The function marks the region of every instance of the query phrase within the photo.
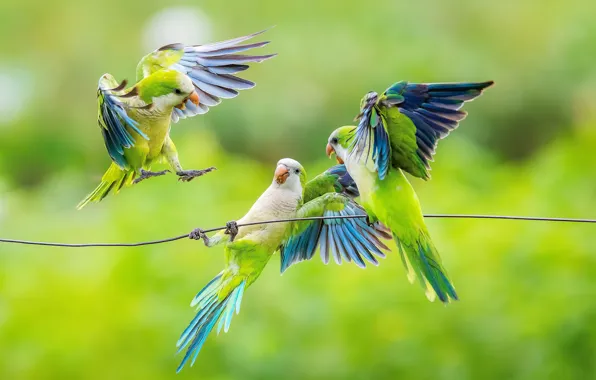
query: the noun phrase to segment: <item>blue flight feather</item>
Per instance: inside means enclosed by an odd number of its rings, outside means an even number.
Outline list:
[[[382,243],[380,239],[390,239],[391,235],[387,234],[381,224],[370,226],[361,218],[333,218],[333,216],[366,216],[366,211],[351,200],[345,204],[344,210],[338,211],[325,210],[322,215],[331,218],[323,220],[309,221],[309,225],[300,233],[289,238],[281,247],[281,272],[283,273],[287,268],[296,263],[305,260],[311,260],[319,246],[322,261],[327,265],[331,257],[339,264],[352,261],[361,268],[366,266],[365,260],[375,264],[379,264],[375,257],[386,257],[380,249],[388,249],[386,245]],[[341,165],[329,170],[340,175],[346,168]]]
[[[259,55],[248,55],[238,54],[267,45],[269,41],[238,45],[266,31],[256,33],[224,41],[202,45],[188,46],[181,44],[173,44],[162,47],[158,50],[166,50],[183,51],[182,56],[178,62],[168,67],[187,75],[191,78],[199,96],[200,105],[196,107],[189,107],[188,101],[186,111],[172,113],[172,121],[176,122],[180,119],[206,113],[212,107],[220,103],[220,98],[235,98],[238,94],[237,90],[251,89],[256,84],[252,82],[233,75],[249,69],[248,63],[258,63],[275,56],[277,54]]]
[[[352,152],[360,156],[365,154],[368,160],[368,154],[364,150],[372,145],[372,158],[377,170],[379,179],[384,180],[391,164],[391,146],[386,128],[391,128],[391,125],[386,125],[382,117],[382,107],[397,107],[401,113],[411,119],[416,128],[416,140],[418,147],[417,155],[425,167],[429,169],[438,140],[445,137],[459,125],[457,124],[467,116],[466,112],[460,110],[464,102],[472,100],[480,95],[484,89],[490,86],[494,82],[470,83],[442,83],[418,84],[401,81],[394,84],[388,88],[380,98],[373,92],[367,94],[363,100],[359,122],[352,145]],[[420,174],[410,173],[419,176]]]
[[[143,138],[147,140],[149,139],[138,127],[138,122],[129,117],[125,109],[126,106],[116,98],[117,96],[111,94],[110,89],[106,89],[100,86],[97,92],[98,101],[100,104],[100,111],[98,121],[104,138],[104,142],[110,156],[115,163],[122,168],[128,168],[128,164],[124,156],[124,149],[128,149],[134,146],[135,140],[126,128],[129,127]]]
[[[226,333],[229,329],[234,311],[238,313],[240,309],[240,305],[245,287],[245,281],[243,281],[224,298],[220,299],[218,293],[225,284],[221,282],[222,272],[203,288],[192,301],[192,305],[197,305],[198,311],[196,315],[192,320],[187,328],[183,332],[177,343],[178,352],[183,350],[188,344],[187,350],[180,364],[177,369],[179,373],[192,356],[191,365],[193,365],[197,357],[209,334],[219,319],[218,332],[223,328]]]
[[[429,260],[423,247],[418,243],[418,248],[419,256],[423,265],[422,265],[424,276],[430,284],[439,298],[443,302],[447,302],[447,298],[443,291],[439,285],[438,280],[435,275],[435,271],[431,267]]]
[[[227,47],[206,51],[197,51],[196,55],[202,57],[212,57],[233,54],[249,50],[254,48],[258,48],[267,45],[270,41],[264,41],[262,42],[255,43],[244,45]]]
[[[213,85],[203,82],[199,79],[192,75],[192,73],[189,73],[189,76],[195,86],[203,91],[218,97],[221,98],[228,99],[236,97],[238,94],[238,92],[234,90],[225,88],[219,86]]]
[[[351,223],[347,223],[347,233],[351,234],[353,238],[353,243],[356,247],[359,253],[368,261],[374,264],[374,265],[378,265],[378,262],[375,258],[370,252],[377,253],[377,251],[380,252],[377,248],[366,239],[362,233],[356,229],[354,224],[350,222]]]
[[[255,86],[255,83],[247,80],[232,76],[228,75],[220,74],[215,74],[205,70],[201,70],[193,69],[187,75],[200,81],[213,85],[230,89],[249,89]]]

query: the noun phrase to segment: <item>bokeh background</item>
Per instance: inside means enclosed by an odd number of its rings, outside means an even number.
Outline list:
[[[241,216],[269,183],[277,160],[289,156],[302,162],[312,176],[333,164],[323,155],[327,136],[334,128],[351,122],[364,92],[383,89],[400,79],[418,82],[495,80],[497,84],[465,109],[471,113],[458,130],[440,144],[430,183],[413,180],[425,212],[596,217],[596,30],[594,1],[374,1],[190,1],[152,2],[142,1],[7,0],[0,2],[0,236],[69,242],[147,240],[179,235],[196,227],[214,227]],[[419,286],[410,285],[395,251],[377,267],[362,270],[352,266],[323,265],[318,259],[295,266],[280,278],[277,255],[247,295],[228,335],[211,336],[193,368],[185,368],[178,379],[596,379],[596,226],[530,222],[431,219],[428,225],[462,300],[446,307],[428,302]],[[194,314],[187,304],[223,266],[222,248],[207,249],[197,242],[181,241],[169,244],[127,249],[69,249],[0,245],[0,379],[171,379],[181,356],[174,356],[176,339]],[[186,168],[217,166],[219,171],[187,184],[169,176],[153,179],[77,213],[75,204],[96,185],[109,162],[96,122],[95,84],[104,71],[131,80],[139,57],[168,42],[203,43],[247,34],[276,24],[263,38],[274,41],[263,52],[277,52],[280,56],[251,68],[243,77],[259,82],[257,87],[199,117],[174,125],[172,134]]]

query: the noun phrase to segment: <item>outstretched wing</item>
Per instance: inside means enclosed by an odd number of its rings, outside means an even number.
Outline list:
[[[366,211],[344,194],[328,193],[307,203],[298,211],[298,217],[315,217],[322,216],[339,218],[294,222],[292,235],[280,246],[281,258],[281,270],[282,274],[290,265],[306,260],[310,260],[315,254],[317,247],[320,247],[321,257],[326,265],[333,256],[336,263],[340,264],[344,261],[352,261],[357,265],[364,268],[367,261],[373,264],[378,265],[377,257],[386,257],[382,250],[388,248],[381,240],[390,239],[391,235],[385,226],[377,222],[370,226],[366,223]]]
[[[104,74],[99,81],[97,93],[98,105],[98,123],[102,132],[104,142],[110,156],[115,163],[123,169],[127,169],[129,166],[124,155],[124,150],[133,147],[135,143],[135,139],[127,129],[127,126],[142,137],[148,140],[148,138],[138,127],[138,123],[129,116],[127,111],[131,107],[127,104],[127,100],[135,96],[133,91],[125,92],[126,81],[119,83],[109,74]]]
[[[450,132],[458,127],[460,121],[466,117],[467,113],[460,110],[464,103],[472,100],[481,95],[484,89],[492,85],[492,81],[477,83],[449,83],[417,84],[404,81],[396,83],[389,88],[374,102],[365,103],[361,113],[361,118],[356,133],[356,147],[365,137],[372,148],[372,157],[379,173],[379,178],[383,179],[388,171],[389,163],[394,167],[403,169],[417,177],[425,179],[430,178],[429,172],[434,153],[439,140],[447,136]]]
[[[137,67],[137,81],[158,70],[169,68],[186,74],[192,81],[199,96],[199,102],[198,106],[189,101],[186,102],[185,110],[175,109],[172,115],[173,122],[207,112],[209,108],[218,105],[222,99],[235,98],[238,94],[238,90],[251,89],[256,83],[238,77],[234,75],[249,68],[248,63],[261,62],[270,58],[277,54],[259,55],[249,55],[237,54],[267,45],[269,41],[240,45],[239,44],[265,32],[264,30],[249,35],[225,41],[202,45],[189,46],[177,43],[164,46],[149,54],[140,61]]]

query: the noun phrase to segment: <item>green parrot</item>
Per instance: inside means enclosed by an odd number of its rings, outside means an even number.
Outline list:
[[[351,199],[359,193],[343,165],[335,166],[307,183],[305,170],[296,160],[285,158],[278,162],[271,185],[263,193],[244,216],[236,222],[228,222],[228,230],[219,232],[209,237],[199,228],[190,233],[190,238],[203,240],[206,246],[210,247],[224,242],[225,268],[198,293],[191,303],[191,307],[197,307],[197,313],[177,342],[178,353],[186,348],[186,352],[178,368],[179,372],[191,357],[192,366],[208,335],[218,322],[218,333],[223,328],[227,333],[234,311],[238,314],[244,292],[259,276],[275,251],[280,250],[282,272],[295,263],[312,258],[319,245],[325,264],[332,255],[338,263],[342,260],[353,261],[362,266],[365,260],[377,265],[377,257],[385,257],[381,249],[388,249],[380,240],[392,238],[387,229],[379,223],[367,225],[365,211]],[[362,217],[351,219],[333,219],[238,226],[247,223],[292,218],[341,215],[358,215]]]
[[[354,180],[360,192],[360,202],[369,216],[371,222],[379,221],[390,229],[408,273],[408,278],[412,283],[417,277],[425,289],[427,297],[433,302],[435,295],[444,303],[459,299],[455,289],[448,277],[425,224],[418,199],[404,172],[425,180],[430,179],[429,170],[438,140],[447,136],[467,114],[460,110],[464,103],[477,97],[494,82],[417,84],[402,81],[391,86],[380,96],[374,92],[369,92],[361,101],[361,112],[355,119],[360,121],[357,127],[347,126],[336,129],[329,137],[326,151],[328,156],[335,154],[338,162],[345,163],[348,172]]]
[[[152,163],[167,162],[182,181],[188,181],[216,169],[212,167],[202,170],[183,170],[175,146],[170,136],[171,124],[185,118],[205,113],[224,99],[237,97],[239,90],[253,88],[255,83],[233,75],[249,68],[247,63],[264,61],[276,55],[274,54],[256,56],[235,54],[266,45],[269,41],[238,45],[264,32],[261,32],[225,41],[203,45],[188,46],[177,44],[163,46],[142,58],[136,69],[137,83],[126,89],[126,80],[119,84],[111,74],[105,74],[100,78],[97,92],[98,104],[98,121],[107,150],[113,162],[104,175],[100,185],[76,206],[80,209],[90,202],[99,202],[111,192],[116,193],[122,188],[149,178],[166,174],[168,170],[154,172],[150,170]]]

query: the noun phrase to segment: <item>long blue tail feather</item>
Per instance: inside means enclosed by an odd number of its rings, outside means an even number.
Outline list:
[[[226,296],[224,298],[219,294],[222,288],[229,283],[222,281],[222,272],[203,288],[192,301],[191,306],[197,306],[198,311],[196,315],[191,321],[188,327],[184,330],[176,344],[178,348],[178,353],[182,351],[186,348],[186,352],[180,364],[177,369],[179,373],[190,358],[193,365],[209,334],[219,319],[218,330],[218,334],[223,327],[224,332],[228,332],[234,312],[239,313],[240,309],[240,305],[245,287],[245,281],[243,281]]]
[[[458,296],[451,282],[448,278],[445,270],[441,265],[439,256],[434,247],[427,237],[422,233],[418,240],[412,245],[406,244],[395,235],[394,237],[400,253],[402,261],[406,269],[417,277],[423,287],[427,287],[427,283],[442,303],[448,303],[452,300],[458,300]]]

